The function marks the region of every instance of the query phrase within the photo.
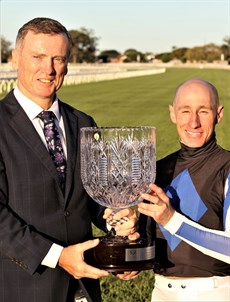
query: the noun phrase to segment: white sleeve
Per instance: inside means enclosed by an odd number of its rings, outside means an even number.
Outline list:
[[[41,264],[45,266],[47,266],[51,268],[55,268],[58,262],[60,256],[63,249],[63,247],[54,243],[51,247],[49,251],[43,260]]]
[[[224,220],[225,230],[221,231],[204,227],[197,223],[189,219],[176,211],[168,223],[163,227],[169,232],[205,254],[230,264],[230,189],[227,181],[226,185],[224,207]]]

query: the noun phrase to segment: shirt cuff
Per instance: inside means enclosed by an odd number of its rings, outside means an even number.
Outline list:
[[[176,233],[184,221],[184,216],[181,214],[175,211],[173,215],[166,225],[164,225],[164,228],[168,231],[173,235]]]
[[[45,266],[47,266],[51,268],[55,268],[58,262],[60,256],[63,249],[63,247],[54,243],[51,247],[49,251],[43,260],[41,264]]]
[[[112,227],[111,225],[106,222],[106,227],[107,231],[111,231]]]

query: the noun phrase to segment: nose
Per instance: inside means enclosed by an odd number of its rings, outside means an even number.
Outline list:
[[[192,113],[190,117],[189,123],[190,127],[194,129],[200,127],[201,125],[199,115],[196,113]]]
[[[46,58],[48,59],[43,62],[44,63],[43,66],[44,69],[47,74],[53,74],[55,71],[54,67],[54,63],[52,59],[48,58]]]

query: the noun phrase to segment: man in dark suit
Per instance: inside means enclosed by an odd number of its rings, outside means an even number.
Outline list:
[[[0,254],[0,302],[7,302],[57,302],[74,301],[74,296],[80,288],[88,301],[101,302],[99,282],[100,277],[107,276],[108,272],[91,266],[84,262],[84,251],[94,247],[98,244],[98,238],[93,241],[91,223],[106,231],[106,221],[103,217],[104,209],[90,199],[83,188],[80,176],[80,165],[79,132],[81,127],[95,126],[94,120],[89,116],[60,101],[57,97],[56,93],[61,86],[67,71],[68,58],[71,50],[71,39],[65,27],[55,20],[47,18],[35,18],[22,26],[18,33],[16,41],[16,47],[12,54],[13,60],[13,66],[17,69],[18,77],[17,87],[6,96],[0,103]],[[58,131],[64,154],[64,190],[61,186],[56,168],[48,150],[43,130],[44,122],[38,115],[43,111],[53,111],[55,117],[54,121]],[[130,230],[135,224],[135,217],[129,223],[122,235],[128,235]],[[125,215],[131,216],[131,209]]]

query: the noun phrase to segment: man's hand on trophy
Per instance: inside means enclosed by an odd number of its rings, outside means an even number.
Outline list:
[[[76,279],[87,278],[98,279],[102,277],[108,276],[109,274],[107,271],[96,268],[87,264],[84,260],[84,252],[91,249],[95,247],[99,244],[99,239],[93,239],[95,240],[90,240],[85,242],[73,245],[66,247],[63,249],[59,259],[58,265],[68,272],[71,275]]]
[[[135,240],[139,238],[140,236],[138,232],[136,231],[138,222],[138,218],[135,209],[134,209],[130,207],[128,208],[119,210],[119,211],[114,212],[112,209],[108,208],[105,210],[103,218],[106,219],[108,225],[115,230],[117,235],[122,236],[127,236],[131,240]]]

